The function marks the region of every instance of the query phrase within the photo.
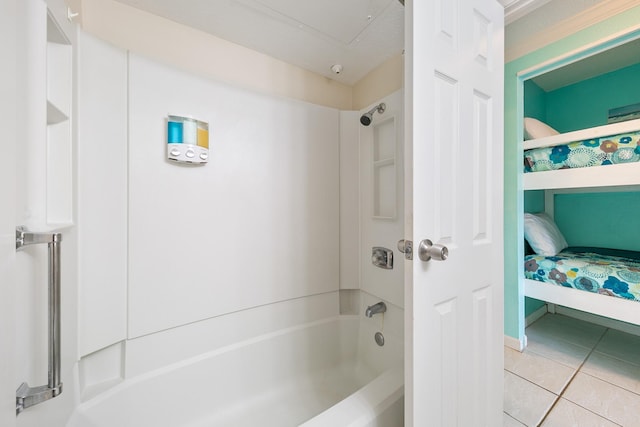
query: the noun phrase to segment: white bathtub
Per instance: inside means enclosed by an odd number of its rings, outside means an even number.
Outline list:
[[[403,425],[403,374],[401,366],[401,339],[388,338],[386,347],[379,347],[373,343],[374,322],[355,316],[340,316],[268,334],[209,353],[130,379],[80,405],[71,417],[67,427],[130,427],[148,426],[161,427],[264,426],[283,427],[290,426],[321,427],[366,426],[399,427]]]

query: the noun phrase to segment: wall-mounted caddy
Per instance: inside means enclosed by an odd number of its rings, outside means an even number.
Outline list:
[[[167,158],[170,160],[183,163],[198,164],[204,164],[208,162],[209,152],[209,127],[208,123],[188,117],[169,115],[167,119]]]

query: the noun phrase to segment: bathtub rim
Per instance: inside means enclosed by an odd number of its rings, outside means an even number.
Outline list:
[[[94,406],[127,389],[159,376],[166,375],[189,366],[206,361],[208,359],[258,343],[305,329],[332,323],[360,321],[360,315],[336,315],[280,329],[243,340],[192,356],[179,361],[170,363],[166,365],[131,377],[125,378],[110,388],[98,394],[92,396],[78,405],[74,410],[82,409],[87,410]]]

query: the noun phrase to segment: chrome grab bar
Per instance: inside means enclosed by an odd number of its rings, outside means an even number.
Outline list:
[[[58,396],[62,391],[62,384],[60,380],[61,363],[60,302],[60,243],[63,236],[59,233],[42,233],[30,232],[24,227],[16,227],[16,251],[29,245],[46,243],[48,247],[48,382],[45,386],[31,387],[24,381],[16,391],[16,416],[20,414],[23,410]]]

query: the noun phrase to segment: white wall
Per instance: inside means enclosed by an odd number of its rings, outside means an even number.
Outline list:
[[[112,0],[82,0],[81,15],[76,19],[81,21],[84,30],[123,49],[136,53],[199,75],[237,86],[249,88],[261,93],[298,99],[335,108],[348,109],[352,104],[352,89],[346,85],[239,45],[227,41],[198,30],[177,23]]]
[[[127,177],[127,53],[80,31],[78,39],[78,137],[81,142],[78,146],[78,203],[77,212],[79,236],[79,261],[78,266],[81,288],[78,305],[80,338],[79,349],[81,356],[126,339],[127,327]]]
[[[79,167],[86,179],[79,187],[82,250],[81,269],[81,356],[116,342],[275,302],[339,290],[339,159],[338,110],[260,95],[201,78],[132,54],[128,60],[128,87],[123,87],[126,52],[82,34],[81,41],[81,97]],[[192,167],[180,165],[165,160],[166,141],[165,120],[168,114],[190,115],[210,123],[210,158],[208,165]],[[128,107],[128,146],[123,132]],[[128,91],[128,104],[123,106],[123,93]],[[123,213],[129,214],[124,224]]]
[[[359,265],[360,253],[360,160],[359,111],[341,111],[340,116],[340,289],[360,289],[360,269]],[[347,294],[342,292],[341,299],[345,300]]]
[[[404,62],[404,54],[400,54],[386,61],[376,68],[371,71],[353,86],[353,109],[359,110],[377,102],[382,98],[390,95],[402,89],[403,88]]]
[[[207,318],[278,301],[338,290],[338,112],[333,109],[258,95],[204,80],[131,54],[129,73],[129,336],[133,337]],[[165,160],[165,117],[169,114],[189,115],[210,123],[210,162],[202,167],[185,167]]]

